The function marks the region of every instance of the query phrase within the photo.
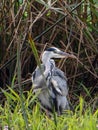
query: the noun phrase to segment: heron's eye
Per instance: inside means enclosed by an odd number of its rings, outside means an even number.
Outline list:
[[[59,54],[59,51],[55,49],[54,52],[55,54]]]
[[[53,52],[56,53],[57,53],[57,50],[55,48]]]

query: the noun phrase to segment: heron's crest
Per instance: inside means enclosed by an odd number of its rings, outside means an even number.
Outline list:
[[[57,48],[53,47],[48,48],[46,51],[53,51],[53,52],[57,50]]]

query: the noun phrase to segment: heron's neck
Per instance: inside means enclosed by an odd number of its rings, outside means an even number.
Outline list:
[[[51,63],[49,58],[44,64],[45,66],[45,71],[50,71],[51,69]]]
[[[45,67],[45,69],[44,74],[48,73],[52,71],[53,71],[53,69],[55,65],[55,63],[53,59],[51,59],[51,55],[47,55],[47,53],[44,53],[42,56],[42,61]]]
[[[54,67],[55,67],[55,63],[54,60],[53,60],[49,58],[46,59],[46,61],[45,59],[43,63],[45,67],[45,73],[50,72],[52,72]]]

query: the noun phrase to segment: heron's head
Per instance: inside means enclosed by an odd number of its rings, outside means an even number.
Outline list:
[[[64,52],[55,47],[50,47],[52,48],[48,48],[47,51],[46,49],[42,55],[42,61],[44,61],[44,62],[48,60],[48,59],[57,58],[66,58],[71,57],[71,54]]]

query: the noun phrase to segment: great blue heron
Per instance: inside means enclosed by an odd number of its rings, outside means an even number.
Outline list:
[[[42,61],[41,68],[37,67],[33,73],[32,77],[32,81],[34,88],[34,93],[37,93],[39,89],[40,91],[38,95],[38,98],[43,106],[47,109],[52,111],[55,107],[55,112],[56,110],[59,114],[63,112],[63,110],[67,110],[70,109],[68,100],[67,99],[68,93],[67,80],[66,76],[65,76],[63,71],[62,71],[58,68],[55,66],[55,62],[54,62],[53,58],[65,58],[72,57],[71,54],[66,53],[62,51],[55,47],[51,47],[44,51],[42,55]]]

